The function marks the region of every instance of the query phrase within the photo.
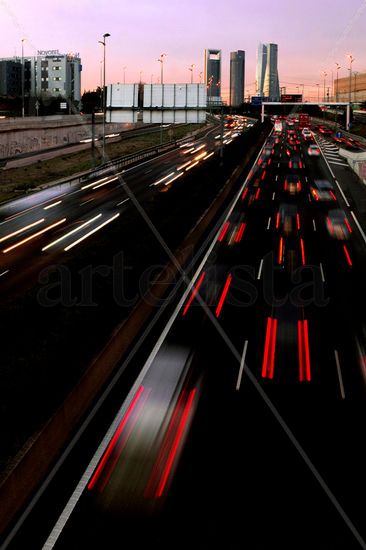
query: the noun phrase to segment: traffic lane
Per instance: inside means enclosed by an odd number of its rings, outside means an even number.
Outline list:
[[[13,212],[10,217],[6,217],[2,223],[3,227],[2,230],[7,233],[3,237],[16,235],[21,233],[21,229],[26,231],[41,221],[39,220],[45,220],[46,209],[49,218],[55,217],[61,209],[65,213],[69,213],[69,205],[75,202],[75,197],[65,197],[64,194],[58,195],[54,195],[51,202],[45,201],[45,197],[48,196],[48,191],[40,194],[38,197],[33,197],[33,206],[29,206],[29,201],[16,201],[16,205],[26,207],[23,211],[13,213],[15,204],[10,204],[3,208],[3,215]],[[141,166],[139,171],[135,171],[135,176],[138,180],[138,187],[142,187],[146,178],[153,179],[156,177],[160,178],[150,183],[151,187],[157,185],[163,180],[167,179],[175,174],[175,168],[179,169],[185,166],[186,170],[198,164],[200,160],[208,155],[204,144],[176,152],[164,160],[162,165],[161,158],[159,164],[141,172]],[[85,212],[90,208],[96,205],[96,197],[89,197],[89,191],[98,190],[99,200],[101,204],[105,197],[105,188],[119,183],[119,174],[115,175],[99,178],[91,182],[83,184],[79,190],[75,190],[72,194],[79,193],[83,194],[76,197]],[[174,167],[174,158],[177,163],[177,155],[183,156],[185,152],[194,156],[182,165]],[[37,200],[41,200],[42,209],[36,207],[34,201],[37,205]],[[125,178],[131,181],[131,187],[134,180],[125,174]],[[163,166],[169,163],[169,170]],[[204,151],[196,155],[194,152]],[[177,175],[185,175],[183,171]],[[167,173],[161,179],[161,174]],[[99,191],[103,188],[104,193]]]
[[[76,183],[66,182],[60,185],[53,186],[38,192],[33,193],[27,196],[6,203],[0,206],[0,218],[5,219],[8,217],[20,214],[24,211],[28,212],[32,209],[42,205],[46,205],[49,201],[58,200],[59,197],[67,195],[82,188],[86,184],[92,182],[82,183]],[[152,159],[150,159],[133,167],[125,169],[125,173],[133,173],[137,171],[141,174],[142,171],[152,168],[160,171],[162,162],[166,163],[175,162],[184,157],[181,147]],[[95,181],[102,180],[101,176],[96,175],[93,179]],[[204,139],[199,142],[204,144]]]
[[[203,527],[199,523],[202,513],[195,522],[195,514],[200,509],[208,512],[204,519],[214,518],[209,524],[211,529],[205,532],[205,536],[232,536],[236,542],[247,535],[258,536],[263,532],[263,521],[272,545],[275,540],[283,544],[290,525],[305,536],[323,538],[334,535],[334,544],[340,535],[338,528],[343,533],[340,539],[345,547],[345,541],[353,547],[352,541],[337,514],[332,512],[332,506],[307,469],[298,454],[291,447],[271,415],[265,415],[266,408],[248,379],[244,376],[239,395],[234,391],[226,396],[222,378],[229,369],[210,369],[211,376],[206,385],[193,424],[186,450],[182,457],[172,489],[170,504],[185,503],[179,509],[193,512],[186,524],[193,522],[199,535],[203,540]],[[306,395],[300,400],[301,394],[297,392],[292,404],[303,426],[302,433],[296,433],[301,443],[305,434],[310,441],[317,431],[319,440],[323,434],[323,445],[319,445],[319,456],[325,452],[326,474],[330,470],[341,478],[346,470],[339,454],[334,457],[327,452],[328,422],[332,422],[331,413],[326,414],[326,404],[315,409],[309,391],[312,386],[301,386]],[[240,505],[241,526],[244,512],[247,519],[244,529],[236,530],[238,501]],[[306,450],[311,456],[318,443],[318,439],[306,444]],[[221,356],[216,348],[207,358],[207,362],[217,363],[213,357]],[[301,526],[302,517],[307,517],[306,535]],[[181,517],[176,509],[168,516],[172,519]],[[227,516],[219,504],[223,502],[229,509]],[[278,494],[281,494],[281,507],[276,506]],[[311,510],[305,510],[308,502],[312,503]],[[286,418],[289,422],[293,417],[293,411]],[[248,437],[248,429],[251,425],[250,433],[254,438]],[[304,480],[304,485],[298,485],[298,480]],[[219,407],[217,403],[216,395],[220,396]],[[286,516],[286,527],[281,519]],[[224,348],[221,355],[226,356]],[[241,407],[234,408],[233,403]],[[295,472],[293,479],[290,472]]]
[[[168,341],[163,344],[147,373],[131,399],[130,404],[119,420],[117,428],[86,487],[57,543],[55,548],[73,548],[75,543],[81,541],[89,546],[119,531],[121,526],[121,522],[125,522],[124,529],[125,538],[137,535],[131,531],[131,524],[137,515],[140,525],[159,512],[163,504],[178,457],[184,444],[184,440],[200,393],[201,376],[196,370],[194,355],[194,343],[198,336],[197,328],[202,324],[203,319],[200,315],[193,334],[191,322],[188,331],[178,333],[173,329]],[[89,523],[89,527],[85,532],[82,526]]]
[[[221,294],[221,296],[222,296],[222,295]],[[221,314],[221,311],[220,312]],[[212,339],[211,338],[211,340],[212,340]]]
[[[28,259],[35,249],[32,244],[41,242],[40,250],[61,238],[60,248],[64,244],[63,235],[73,234],[81,229],[86,233],[90,230],[89,223],[97,217],[113,210],[119,212],[127,207],[131,207],[132,203],[124,188],[125,184],[134,193],[137,199],[142,202],[150,196],[158,191],[159,187],[152,185],[151,180],[155,180],[156,174],[152,172],[141,176],[137,173],[124,179],[121,186],[119,177],[108,178],[96,184],[87,184],[83,192],[83,199],[78,193],[78,201],[73,197],[60,203],[55,202],[52,210],[47,210],[47,217],[38,219],[37,210],[32,208],[31,214],[27,212],[28,217],[26,223],[23,216],[14,218],[15,225],[10,229],[8,224],[3,224],[3,238],[5,238],[3,248],[7,253],[0,258],[0,272],[9,276],[19,265],[20,255],[25,254],[24,261]],[[37,263],[33,256],[32,261],[33,272]],[[24,241],[26,246],[16,246]],[[48,241],[44,242],[44,235],[48,236]],[[62,224],[62,232],[57,231]],[[16,250],[8,250],[14,245]]]

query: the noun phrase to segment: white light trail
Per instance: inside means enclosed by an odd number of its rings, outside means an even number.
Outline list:
[[[97,219],[103,215],[100,213],[76,228],[54,241],[42,248],[42,251],[44,251],[65,239],[71,235],[79,231]]]
[[[177,179],[184,174],[182,173],[184,172],[181,172],[178,174],[173,178],[164,184],[166,186],[168,185]]]
[[[151,186],[155,186],[163,182],[167,179],[174,175],[174,172],[169,173],[167,176],[166,176],[155,182],[149,185]]]
[[[6,253],[18,247],[32,239],[33,239],[49,230],[54,228],[63,223],[67,220],[64,217],[63,219],[49,226],[19,242],[7,248],[1,252]]]
[[[38,220],[11,233],[1,238],[0,237],[0,242],[2,242],[16,235],[44,222],[45,220],[45,218],[41,218],[43,219]]]
[[[56,206],[62,203],[61,199],[60,201],[58,201],[49,205],[44,207],[44,210],[47,210]]]
[[[106,225],[110,223],[118,217],[120,216],[120,213],[119,213],[107,220],[100,225],[93,229],[89,232],[81,237],[80,238],[69,245],[63,250],[67,251],[69,250],[99,230]]]

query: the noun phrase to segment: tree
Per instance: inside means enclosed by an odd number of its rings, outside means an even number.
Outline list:
[[[100,110],[101,106],[101,97],[102,91],[99,86],[96,90],[90,91],[84,91],[81,100],[81,109],[84,113],[88,114],[92,113],[93,110],[96,111]]]

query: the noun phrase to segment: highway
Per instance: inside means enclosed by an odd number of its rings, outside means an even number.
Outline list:
[[[119,406],[115,418],[94,448],[83,449],[90,455],[82,475],[64,480],[63,502],[57,499],[58,513],[44,519],[43,529],[35,535],[39,547],[47,549],[112,548],[116,539],[122,547],[171,548],[366,548],[363,505],[365,450],[363,446],[366,373],[365,272],[366,242],[364,233],[343,192],[340,177],[335,182],[325,157],[308,155],[308,147],[320,141],[318,131],[307,141],[293,125],[290,133],[270,134],[199,266],[144,358],[141,371]],[[115,191],[110,190],[107,221],[118,213]],[[81,202],[97,198],[94,187],[84,191]],[[59,250],[73,244],[75,235],[53,245]],[[48,246],[61,237],[58,228],[41,245]],[[58,205],[57,215],[47,220],[50,225],[66,215]],[[37,222],[40,206],[26,218],[28,223]],[[314,185],[318,180],[331,182],[330,190]],[[95,204],[88,214],[91,218],[100,213]],[[23,225],[14,218],[11,232]],[[98,217],[85,231],[101,223]]]
[[[109,176],[90,179],[83,184],[69,183],[58,185],[0,205],[0,261],[1,295],[10,296],[12,291],[23,292],[33,284],[38,273],[43,269],[59,261],[69,259],[74,253],[78,254],[81,246],[88,246],[94,235],[101,230],[107,231],[108,225],[112,224],[132,206],[130,192],[139,202],[150,199],[154,194],[169,190],[175,182],[199,165],[218,153],[220,146],[219,132],[217,128],[208,132],[207,136],[187,143],[183,146],[153,159]],[[238,135],[237,131],[225,129],[224,146]]]

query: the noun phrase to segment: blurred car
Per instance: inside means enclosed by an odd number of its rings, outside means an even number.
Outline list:
[[[325,135],[332,135],[333,133],[333,131],[327,127],[323,126],[320,126],[319,128],[319,132],[320,132]]]
[[[289,168],[292,169],[301,169],[303,166],[302,162],[299,156],[292,156],[289,161]]]
[[[340,240],[347,240],[351,236],[352,230],[345,213],[342,209],[335,209],[328,212],[326,219],[326,223],[327,229],[331,237]]]
[[[294,195],[301,191],[301,182],[299,176],[295,174],[290,174],[286,176],[284,183],[284,191],[287,191],[290,195]]]
[[[307,154],[310,156],[320,156],[320,150],[317,144],[310,144],[307,150]]]
[[[323,180],[318,179],[313,182],[310,186],[310,190],[311,194],[316,201],[336,201],[336,196],[334,192],[334,187],[332,183],[328,180],[322,179]]]
[[[284,235],[288,236],[292,234],[297,232],[299,228],[299,218],[296,204],[281,203],[277,214],[276,221],[276,229],[279,229]]]

